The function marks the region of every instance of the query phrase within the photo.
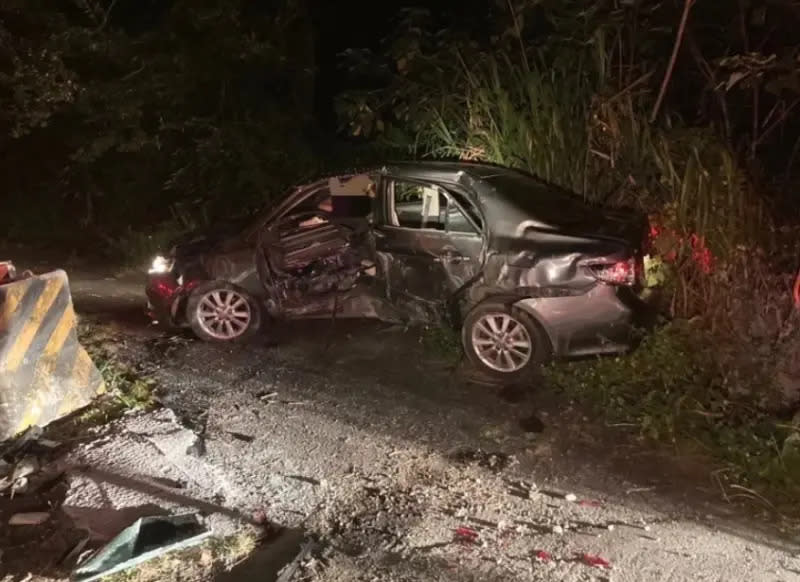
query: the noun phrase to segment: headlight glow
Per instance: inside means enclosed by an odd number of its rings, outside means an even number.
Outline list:
[[[149,267],[148,273],[153,274],[162,274],[170,272],[172,269],[172,261],[164,257],[159,255],[154,258],[150,268]]]

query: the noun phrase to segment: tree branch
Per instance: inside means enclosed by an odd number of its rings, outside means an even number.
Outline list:
[[[99,26],[94,30],[92,34],[97,34],[101,32],[108,25],[109,19],[111,13],[118,1],[119,0],[112,0],[107,10],[105,11],[103,19]]]
[[[667,89],[673,73],[677,58],[685,32],[690,10],[695,0],[685,0],[683,12],[673,48],[672,54],[660,88],[659,94],[650,117],[650,122],[653,123],[657,117],[664,99]]]

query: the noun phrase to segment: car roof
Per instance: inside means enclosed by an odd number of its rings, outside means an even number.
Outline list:
[[[483,179],[493,176],[507,174],[517,174],[517,170],[493,164],[480,162],[456,161],[399,161],[386,164],[386,170],[390,172],[397,171],[404,173],[409,173],[434,176],[440,179],[449,179],[449,181],[456,181],[460,175],[467,174],[479,179]]]

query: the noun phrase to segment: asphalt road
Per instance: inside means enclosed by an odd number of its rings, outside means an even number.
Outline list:
[[[291,580],[623,580],[638,581],[718,580],[779,581],[800,580],[800,554],[793,540],[775,530],[764,516],[720,502],[707,465],[649,449],[618,427],[607,427],[541,385],[500,390],[474,383],[468,369],[431,349],[416,332],[372,322],[310,321],[271,326],[256,340],[245,345],[214,345],[152,329],[144,318],[141,276],[118,277],[78,268],[69,273],[76,308],[124,357],[157,380],[164,409],[152,417],[127,419],[110,431],[105,443],[84,453],[120,472],[136,464],[139,471],[192,475],[186,488],[198,497],[219,499],[226,506],[241,512],[265,511],[271,521],[315,537],[324,549],[305,561]],[[192,434],[203,432],[205,451],[200,460],[187,458],[185,450],[156,443],[163,457],[131,453],[142,435],[173,434],[153,427],[173,423]],[[592,555],[608,561],[610,569],[592,562]]]

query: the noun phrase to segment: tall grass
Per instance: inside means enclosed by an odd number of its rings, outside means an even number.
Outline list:
[[[462,60],[458,72],[463,78],[463,94],[442,99],[432,113],[433,123],[420,133],[418,141],[425,153],[435,156],[443,156],[486,161],[525,169],[547,180],[575,190],[582,190],[586,145],[586,98],[590,89],[580,75],[551,70],[545,73],[544,68],[535,64],[533,69],[515,64],[507,55],[485,57],[483,61],[468,67]]]
[[[791,280],[770,261],[771,250],[778,248],[772,221],[764,205],[757,183],[712,127],[690,127],[668,110],[659,124],[650,123],[652,76],[646,63],[636,64],[636,37],[626,41],[613,23],[592,30],[591,16],[582,21],[573,11],[566,21],[567,34],[555,33],[535,48],[492,49],[460,59],[441,58],[434,61],[446,83],[436,95],[428,93],[418,118],[430,121],[418,135],[415,154],[481,160],[524,169],[601,204],[632,206],[645,212],[668,235],[654,250],[665,267],[662,279],[666,306],[677,321],[651,335],[632,357],[581,363],[552,370],[550,379],[573,395],[596,404],[604,414],[639,427],[643,435],[683,448],[688,443],[721,462],[732,489],[745,483],[794,502],[800,488],[800,440],[797,424],[784,428],[775,411],[796,405],[800,396],[800,328],[790,292]]]
[[[660,128],[649,123],[646,113],[647,95],[636,88],[640,81],[613,93],[605,81],[610,75],[590,68],[608,65],[608,61],[584,52],[605,50],[596,44],[571,56],[548,63],[542,56],[521,61],[503,53],[485,54],[480,61],[468,65],[462,60],[456,70],[463,91],[434,100],[429,116],[433,121],[418,135],[418,154],[487,161],[528,170],[551,182],[575,190],[595,202],[635,207],[652,215],[683,234],[700,236],[720,261],[726,261],[741,246],[755,247],[766,244],[771,226],[756,188],[737,162],[733,152],[708,129],[683,129],[678,121]]]

